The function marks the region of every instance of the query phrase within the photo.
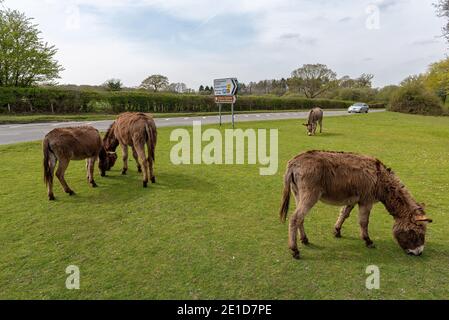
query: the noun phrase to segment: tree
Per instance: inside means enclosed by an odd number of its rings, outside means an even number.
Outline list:
[[[169,85],[169,82],[167,77],[166,76],[155,74],[157,75],[152,75],[143,80],[140,86],[140,87],[145,89],[148,90],[152,90],[156,92],[160,90]]]
[[[6,86],[27,87],[47,82],[51,82],[59,77],[59,73],[64,70],[54,58],[57,52],[54,46],[50,46],[40,38],[41,32],[37,29],[37,25],[33,24],[31,18],[27,18],[24,14],[16,10],[6,9],[0,9],[0,86]]]
[[[103,87],[107,89],[109,91],[119,91],[122,89],[123,85],[120,79],[108,79],[103,85]]]
[[[447,97],[449,93],[449,58],[438,62],[431,65],[428,72],[427,76],[424,81],[427,87],[435,93],[445,102]]]
[[[172,92],[181,93],[185,93],[187,91],[187,87],[185,83],[170,83],[172,84],[168,85],[168,91]]]
[[[420,86],[424,86],[425,76],[422,74],[418,74],[420,75],[413,75],[409,76],[403,80],[400,84],[400,86],[405,87],[403,86],[413,85]]]
[[[439,17],[442,17],[447,19],[446,25],[443,28],[443,34],[446,38],[448,42],[449,40],[449,0],[439,0],[435,5],[437,9],[437,13]]]
[[[339,87],[342,88],[354,88],[355,86],[355,80],[346,75],[347,76],[343,76],[339,81]]]
[[[292,72],[289,85],[296,86],[300,91],[304,93],[307,98],[314,98],[335,87],[337,83],[336,78],[337,74],[326,66],[327,65],[320,64],[304,64],[302,68],[297,69]]]
[[[203,93],[201,92],[205,91],[205,89],[203,85],[200,85],[199,89],[199,93]]]
[[[372,80],[374,77],[375,76],[371,74],[367,74],[363,73],[359,78],[355,79],[356,86],[360,88],[371,88],[372,86]]]
[[[375,100],[387,103],[389,103],[393,94],[399,89],[399,86],[393,85],[389,85],[380,89],[377,94]]]

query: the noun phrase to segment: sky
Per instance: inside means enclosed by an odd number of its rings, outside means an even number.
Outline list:
[[[165,74],[171,82],[184,82],[189,87],[197,90],[200,85],[212,85],[214,78],[235,77],[241,82],[288,77],[294,69],[310,63],[322,63],[336,71],[339,77],[347,75],[356,77],[363,73],[375,74],[374,85],[378,87],[398,83],[409,75],[424,72],[429,64],[446,57],[448,45],[441,36],[444,20],[436,16],[433,0],[243,0],[236,1],[196,0],[4,0],[7,7],[20,10],[32,18],[42,32],[43,39],[58,49],[56,58],[65,69],[58,82],[62,84],[83,84],[98,85],[111,78],[119,78],[128,87],[138,86],[144,78],[152,74]]]

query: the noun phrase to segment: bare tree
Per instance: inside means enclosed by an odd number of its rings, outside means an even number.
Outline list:
[[[145,89],[148,90],[152,90],[156,92],[160,90],[169,85],[169,82],[167,77],[166,76],[155,74],[157,75],[152,75],[143,80],[140,86],[140,87]]]
[[[337,85],[337,74],[325,65],[321,64],[306,64],[302,67],[297,69],[292,72],[291,78],[289,82],[289,86],[291,85],[296,86],[304,93],[307,98],[315,98],[320,95],[329,90]]]
[[[183,93],[187,91],[187,85],[184,83],[170,83],[167,88],[169,92]]]
[[[104,88],[109,91],[119,91],[122,89],[123,85],[120,79],[108,79],[103,85]]]
[[[442,17],[447,19],[446,25],[443,28],[443,34],[444,36],[447,40],[449,43],[449,0],[439,0],[438,2],[434,4],[437,9],[437,13],[439,17]]]

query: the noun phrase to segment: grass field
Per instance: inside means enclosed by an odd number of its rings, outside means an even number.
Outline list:
[[[57,181],[55,191],[57,202],[48,202],[42,179],[40,142],[0,146],[1,179],[0,198],[0,298],[28,299],[97,299],[101,298],[150,299],[443,299],[449,298],[449,195],[449,118],[413,116],[391,113],[379,113],[350,117],[327,118],[324,122],[325,134],[307,138],[300,120],[246,123],[238,124],[239,128],[279,128],[279,172],[273,176],[259,176],[259,165],[208,166],[204,165],[174,166],[169,160],[171,128],[161,128],[155,166],[157,183],[146,189],[141,188],[140,178],[131,159],[129,175],[120,176],[121,160],[106,178],[100,178],[96,168],[97,189],[91,189],[85,180],[84,161],[71,162],[66,177],[69,184],[78,194],[72,197],[65,195]],[[306,220],[305,227],[312,245],[308,247],[300,246],[302,260],[292,260],[287,247],[287,225],[279,223],[278,212],[282,187],[282,178],[287,160],[300,152],[311,149],[354,151],[378,157],[393,168],[416,198],[427,204],[428,215],[435,220],[429,227],[425,251],[422,257],[407,256],[394,241],[392,235],[393,220],[379,203],[371,214],[370,235],[378,248],[368,250],[360,239],[356,211],[352,214],[343,228],[343,239],[334,239],[332,232],[339,208],[318,203]],[[65,289],[65,267],[76,264],[81,270],[81,290]],[[374,264],[380,267],[380,290],[365,289],[366,267]]]

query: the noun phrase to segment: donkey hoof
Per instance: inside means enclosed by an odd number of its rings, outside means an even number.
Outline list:
[[[300,254],[298,250],[292,250],[292,257],[297,260],[301,259],[300,258]]]
[[[335,229],[334,231],[334,235],[336,238],[340,238],[342,237],[341,232],[341,230],[339,229]]]
[[[143,182],[143,187],[146,188],[147,188],[148,184],[148,182],[146,181]]]
[[[127,169],[123,169],[122,171],[122,175],[126,175],[127,171]]]
[[[104,173],[103,171],[101,174],[101,177],[105,177],[106,175],[105,171]]]
[[[302,239],[301,240],[302,244],[307,245],[309,245],[309,241],[307,237],[306,237]]]
[[[366,245],[367,248],[372,249],[376,248],[376,247],[373,242],[367,242]]]
[[[66,192],[71,196],[75,195],[75,192],[73,190],[70,190]]]
[[[142,171],[141,167],[137,167],[137,169],[138,173],[142,173]]]
[[[94,182],[91,182],[92,187],[95,188],[99,186]]]
[[[153,184],[157,182],[156,181],[155,177],[153,177],[152,176],[151,181]]]
[[[50,201],[54,201],[55,199],[54,195],[49,195],[48,197]]]

